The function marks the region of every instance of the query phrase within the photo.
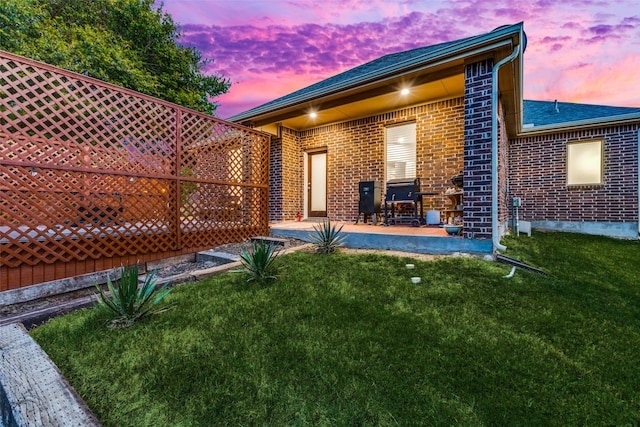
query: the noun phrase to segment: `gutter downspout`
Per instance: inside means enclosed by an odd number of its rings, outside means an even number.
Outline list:
[[[498,122],[497,118],[498,88],[498,72],[501,66],[508,62],[512,61],[520,52],[520,45],[517,45],[509,56],[501,60],[493,67],[492,74],[492,139],[491,146],[492,154],[491,163],[492,185],[492,233],[493,251],[496,252],[498,250],[503,251],[508,248],[499,242],[500,239],[498,227]]]
[[[639,124],[638,133],[637,145],[638,151],[638,163],[637,167],[638,181],[638,238],[640,238],[640,126]]]

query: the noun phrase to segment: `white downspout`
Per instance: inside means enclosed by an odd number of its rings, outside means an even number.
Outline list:
[[[638,181],[638,238],[640,238],[640,126],[639,124],[638,135],[637,143],[638,155],[638,163],[637,167]]]
[[[509,56],[501,60],[493,67],[492,74],[492,143],[491,148],[492,154],[491,163],[492,185],[492,232],[493,250],[494,252],[498,250],[503,251],[508,248],[499,242],[500,238],[498,226],[498,122],[497,118],[498,110],[497,106],[498,102],[498,72],[501,66],[508,62],[512,61],[520,52],[520,45],[517,45]]]

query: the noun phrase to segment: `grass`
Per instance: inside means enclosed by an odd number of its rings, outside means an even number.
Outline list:
[[[559,233],[534,233],[534,237],[507,238],[508,254],[550,272],[548,277],[518,271],[513,279],[502,279],[510,267],[476,259],[447,258],[432,263],[379,255],[314,254],[296,253],[282,257],[286,268],[271,286],[248,285],[242,275],[228,274],[177,288],[166,299],[177,304],[177,308],[123,330],[105,330],[105,320],[98,310],[85,310],[53,320],[31,332],[105,426],[327,425],[636,425],[640,420],[640,242]],[[410,284],[410,276],[422,276],[421,285]],[[407,261],[416,265],[414,270],[405,270]]]

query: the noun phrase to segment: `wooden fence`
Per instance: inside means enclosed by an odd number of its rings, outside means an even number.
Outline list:
[[[0,291],[134,263],[194,252],[268,233],[268,195],[269,141],[268,135],[100,81],[0,51]]]

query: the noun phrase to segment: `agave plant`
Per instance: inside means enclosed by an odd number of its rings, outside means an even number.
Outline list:
[[[314,226],[314,232],[309,233],[309,236],[316,248],[316,252],[321,253],[334,253],[342,244],[345,237],[340,234],[343,227],[343,224],[337,229],[335,223],[332,227],[330,219],[326,221],[323,221],[322,225]]]
[[[265,284],[268,282],[277,278],[277,273],[280,267],[277,262],[279,251],[275,246],[267,243],[263,240],[253,242],[250,248],[242,248],[240,255],[240,259],[244,270],[248,277],[247,281],[254,281],[261,284]]]
[[[107,277],[107,284],[109,295],[99,286],[95,285],[99,292],[98,299],[99,305],[106,308],[110,314],[111,318],[108,327],[127,327],[146,317],[169,309],[174,304],[160,304],[163,299],[170,293],[172,289],[167,289],[169,283],[164,284],[156,289],[157,280],[155,276],[157,268],[148,274],[142,286],[138,288],[139,271],[136,265],[132,266],[124,266],[120,268],[121,278],[119,284],[114,285],[110,277]]]

